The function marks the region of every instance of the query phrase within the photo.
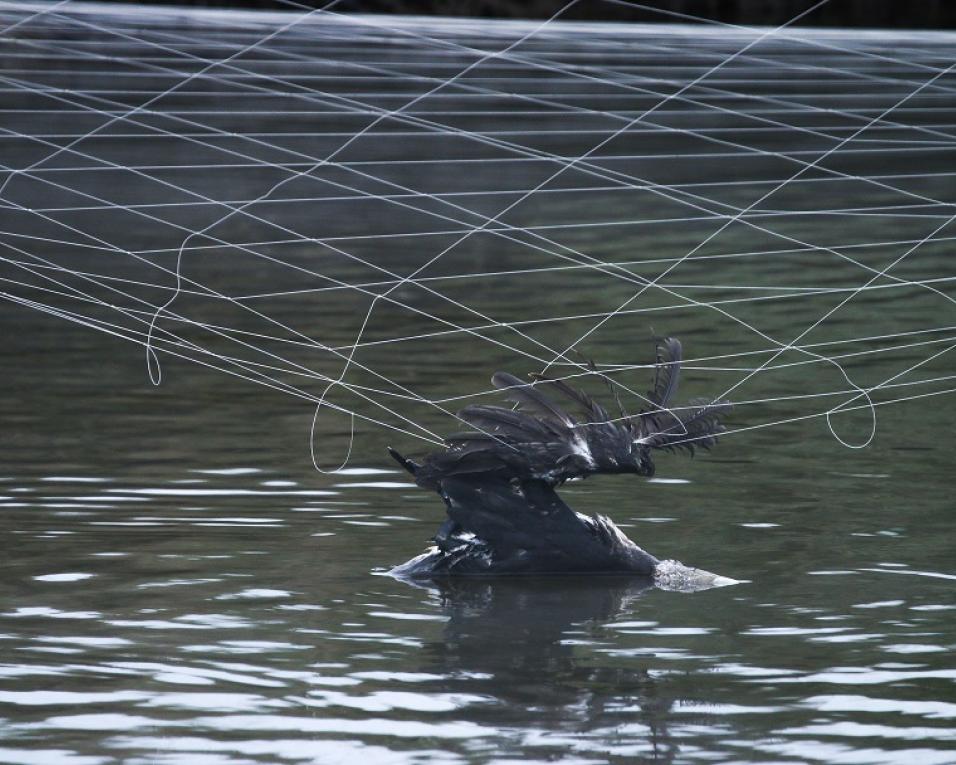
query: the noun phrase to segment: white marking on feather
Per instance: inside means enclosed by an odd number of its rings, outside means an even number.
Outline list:
[[[571,445],[572,451],[579,456],[583,457],[590,466],[595,466],[595,463],[586,440],[583,438],[577,436],[572,440]]]

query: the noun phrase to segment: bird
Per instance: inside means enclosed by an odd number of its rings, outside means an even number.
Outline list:
[[[437,492],[446,505],[447,517],[433,538],[436,547],[395,570],[405,576],[534,573],[629,573],[657,577],[663,563],[637,546],[606,516],[589,517],[571,509],[555,491],[567,482],[601,474],[635,474],[650,478],[655,472],[652,451],[680,451],[693,455],[696,449],[711,449],[725,429],[721,421],[731,409],[729,401],[697,399],[682,407],[671,406],[679,384],[683,353],[680,341],[672,337],[657,338],[654,382],[646,397],[646,405],[634,417],[627,415],[613,387],[612,391],[621,416],[612,418],[604,407],[582,391],[544,373],[532,374],[529,383],[501,370],[492,376],[492,384],[517,406],[469,405],[457,413],[460,420],[474,429],[445,436],[445,447],[414,461],[388,446],[389,453],[414,479],[418,486]],[[589,372],[610,381],[589,362]]]

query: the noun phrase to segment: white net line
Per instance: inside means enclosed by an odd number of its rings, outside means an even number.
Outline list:
[[[874,391],[945,383],[949,374],[899,381],[953,348],[951,336],[904,343],[915,333],[946,333],[946,324],[877,335],[863,332],[835,344],[895,341],[863,352],[821,352],[802,340],[857,296],[925,291],[944,308],[951,303],[946,272],[908,278],[890,272],[925,245],[945,245],[954,207],[942,191],[951,171],[867,172],[840,170],[827,160],[867,156],[866,170],[908,152],[945,151],[953,145],[948,122],[918,123],[948,109],[919,98],[951,94],[952,65],[929,64],[954,51],[952,39],[905,49],[905,59],[786,29],[736,30],[727,38],[706,31],[692,50],[635,27],[621,40],[592,33],[611,25],[561,24],[557,18],[532,25],[422,22],[342,15],[319,9],[296,14],[200,14],[202,26],[171,32],[161,11],[151,24],[130,24],[128,16],[69,2],[40,7],[0,2],[5,36],[20,43],[0,79],[8,92],[30,100],[31,109],[3,108],[5,116],[60,112],[101,120],[88,129],[30,131],[0,126],[4,138],[35,150],[35,160],[6,164],[0,199],[6,210],[43,224],[41,233],[3,227],[4,298],[144,345],[154,381],[161,375],[156,351],[202,363],[384,427],[438,443],[441,433],[394,404],[412,401],[454,418],[448,404],[491,390],[471,390],[467,396],[426,395],[405,384],[385,365],[358,362],[358,351],[458,335],[506,351],[512,365],[539,368],[559,363],[563,377],[589,373],[572,349],[621,319],[690,309],[717,314],[764,342],[762,349],[688,358],[688,370],[743,374],[732,384],[717,383],[707,395],[733,393],[757,375],[812,364],[833,365],[844,384],[812,393],[739,397],[738,406],[844,398],[823,410],[732,429],[736,432],[865,408],[874,416],[869,434],[857,446],[874,436],[876,406],[935,394],[926,392],[875,403]],[[476,301],[449,294],[456,285],[577,274],[599,275],[626,288],[615,308],[500,320]],[[781,253],[826,253],[859,270],[863,280],[847,286],[666,281],[673,270],[692,264],[767,258]],[[322,286],[241,292],[233,296],[189,275],[189,258],[225,248],[323,282]],[[368,300],[351,341],[321,340],[251,303],[336,292]],[[287,209],[312,203],[340,204],[360,219],[367,205],[384,205],[443,224],[358,233],[322,234],[279,222]],[[245,100],[248,114],[300,119],[318,114],[365,121],[353,130],[234,131],[215,124],[229,109],[167,108],[167,101],[200,82],[202,97]],[[553,222],[501,219],[530,200],[561,200],[592,195],[638,195],[656,214]],[[718,224],[673,257],[606,260],[571,242],[585,236],[657,236],[660,230]],[[534,182],[432,191],[408,173],[397,181],[394,168],[414,167],[420,173],[503,163],[535,169]],[[456,257],[469,241],[486,237],[561,264],[429,274],[425,271]],[[730,311],[826,295],[842,296],[787,341]],[[82,221],[87,213],[142,220],[180,237],[167,246],[127,247]],[[110,159],[114,146],[142,145],[171,139],[209,153],[203,163],[155,164]],[[267,324],[269,332],[198,319],[174,310],[180,296],[218,300]],[[891,355],[931,345],[929,356],[903,364],[873,384],[858,384],[840,361],[878,354]],[[144,267],[138,278],[68,265],[46,255],[51,249],[120,254]],[[787,198],[768,208],[762,203],[794,188],[829,188],[846,183],[864,192],[854,203],[795,209]],[[691,160],[722,161],[732,156],[779,162],[771,178],[747,179],[712,172],[693,174]],[[252,196],[193,182],[205,170],[278,172]],[[793,230],[806,219],[827,228],[877,219],[876,238],[829,244]],[[366,337],[379,303],[441,326],[437,329]],[[357,247],[408,247],[409,240],[433,253],[403,273],[355,251]],[[601,120],[600,128],[487,129],[482,118],[532,117]],[[364,270],[343,276],[273,253],[305,243]],[[90,191],[92,177],[124,173],[150,186],[147,201]],[[831,76],[828,87],[857,88],[835,105],[811,77],[795,97],[750,90],[792,84],[794,72]],[[695,151],[603,152],[617,141],[685,138]],[[740,227],[777,245],[703,254],[709,243]],[[683,182],[651,181],[622,165],[670,158]],[[636,39],[644,56],[665,58],[668,76],[640,74],[624,55]],[[600,365],[639,405],[642,397],[621,375],[650,365],[599,358]],[[342,367],[325,371],[273,350],[277,344],[337,359]],[[246,238],[212,233],[237,217],[283,238]],[[448,157],[406,156],[402,143],[424,139],[453,144]],[[384,40],[411,59],[422,58],[410,75],[406,61],[369,61],[368,47]],[[25,180],[71,203],[23,204],[16,195]],[[78,71],[39,65],[27,56],[49,53],[98,67]],[[554,345],[535,330],[590,322]],[[229,353],[179,335],[193,329],[236,347]],[[566,136],[587,147],[571,154],[546,148],[547,141]],[[326,398],[333,387],[359,398],[362,407],[333,404]],[[754,365],[715,367],[706,361],[742,359],[756,352],[767,356]],[[845,251],[889,251],[881,268]],[[835,60],[824,63],[794,54],[806,47],[822,48]],[[887,226],[925,224],[908,237],[886,238]],[[291,140],[338,144],[328,152],[292,148]],[[127,323],[109,322],[82,309],[94,306],[119,314]],[[62,30],[78,28],[96,40],[63,43]],[[901,68],[906,78],[868,71],[876,62]],[[300,108],[269,112],[267,102],[278,95]],[[650,291],[673,303],[633,307]],[[348,379],[353,367],[381,383],[376,387]],[[335,71],[305,80],[293,66]],[[856,108],[879,85],[880,106]],[[728,75],[715,84],[717,72],[745,66],[750,76]],[[839,122],[808,126],[799,122],[821,115]],[[714,116],[740,121],[737,127],[713,127]],[[44,80],[68,76],[79,84],[49,86]],[[756,53],[755,49],[783,41],[794,47]],[[110,66],[113,88],[94,86]],[[184,212],[204,216],[202,226],[176,217]],[[805,357],[799,361],[775,363],[791,350]],[[597,96],[563,88],[606,88]],[[575,183],[552,188],[567,173]],[[275,196],[289,184],[298,195]],[[502,98],[526,112],[501,108]],[[663,265],[650,277],[638,271]],[[725,297],[733,291],[767,293]],[[769,137],[783,148],[764,148]],[[602,105],[619,101],[628,111]],[[122,84],[132,76],[138,91]]]

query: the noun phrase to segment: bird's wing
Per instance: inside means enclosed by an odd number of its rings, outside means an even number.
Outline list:
[[[586,419],[572,428],[569,444],[573,450],[580,450],[582,443],[587,444],[593,458],[600,461],[602,457],[619,458],[629,453],[632,438],[630,418],[624,416],[616,421],[611,419],[606,409],[583,391],[572,387],[562,380],[547,377],[542,374],[536,374],[537,387],[549,391],[555,391],[574,404]]]
[[[455,458],[461,456],[461,466],[489,465],[485,472],[505,470],[511,477],[522,479],[538,478],[554,483],[560,483],[572,477],[584,474],[591,465],[579,447],[568,435],[548,432],[541,434],[525,429],[519,431],[507,426],[507,430],[498,427],[485,432],[466,432],[449,435],[445,439],[450,448],[447,452],[429,458],[429,462],[444,475],[455,475],[463,472]],[[464,409],[459,415],[467,421],[470,413]],[[481,424],[488,428],[491,420],[482,417]],[[514,414],[511,410],[501,409],[503,413]],[[466,472],[480,472],[470,469]]]
[[[490,405],[471,405],[461,410],[458,414],[459,418],[485,434],[516,443],[537,442],[544,442],[561,438],[568,428],[553,421],[539,419],[523,412]]]
[[[610,418],[606,410],[583,391],[573,388],[560,379],[548,377],[543,374],[536,374],[532,376],[536,381],[539,388],[559,393],[577,405],[582,414],[586,417],[589,423],[607,422]]]
[[[488,405],[470,405],[457,414],[464,422],[475,427],[478,432],[457,433],[445,438],[446,442],[457,451],[494,453],[500,461],[510,466],[518,477],[527,477],[553,469],[562,458],[566,461],[573,457],[572,443],[575,436],[576,421],[551,399],[533,386],[505,372],[497,372],[492,378],[493,384],[519,405],[517,409]]]
[[[498,371],[492,377],[492,382],[494,386],[505,393],[506,397],[518,404],[519,408],[526,413],[534,416],[540,421],[548,424],[559,429],[568,429],[576,425],[576,420],[533,384],[525,382],[506,372]]]
[[[611,464],[630,453],[630,433],[627,426],[609,421],[607,412],[584,393],[576,390],[559,380],[542,379],[533,385],[505,372],[497,372],[492,379],[493,383],[518,405],[517,410],[485,405],[469,406],[459,412],[460,418],[480,431],[455,434],[446,438],[446,442],[456,451],[493,453],[517,478],[539,478],[555,483],[601,470],[604,460]],[[582,411],[587,419],[580,423],[545,392],[556,391]]]

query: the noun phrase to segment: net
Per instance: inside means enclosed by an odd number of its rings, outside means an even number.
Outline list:
[[[881,407],[948,395],[956,389],[949,352],[956,346],[952,281],[956,36],[946,33],[809,31],[797,25],[819,2],[778,28],[742,28],[669,13],[658,25],[563,21],[571,4],[540,23],[340,14],[335,3],[274,13],[130,8],[71,2],[0,4],[0,172],[0,298],[140,345],[147,376],[160,385],[172,358],[202,365],[301,400],[313,408],[314,431],[321,434],[325,415],[345,416],[357,437],[384,429],[430,445],[460,426],[457,408],[492,393],[488,378],[493,370],[540,371],[588,385],[592,358],[632,411],[643,407],[655,333],[683,339],[691,392],[737,406],[728,436],[801,422],[821,422],[845,446],[864,447],[875,437]]]

